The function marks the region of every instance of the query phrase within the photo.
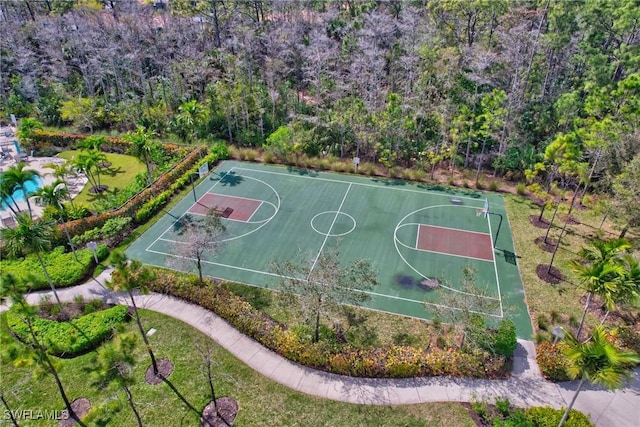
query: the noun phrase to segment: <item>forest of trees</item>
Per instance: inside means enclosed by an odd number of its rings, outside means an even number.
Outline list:
[[[70,125],[82,132],[113,129],[130,131],[140,124],[161,137],[172,135],[186,142],[219,137],[239,146],[254,147],[272,145],[308,155],[331,154],[340,157],[357,156],[386,166],[491,168],[495,174],[548,184],[553,181],[588,183],[599,191],[614,191],[616,176],[631,177],[630,166],[640,161],[640,3],[636,0],[414,0],[344,1],[250,0],[26,0],[0,2],[1,116],[34,117],[49,126]]]

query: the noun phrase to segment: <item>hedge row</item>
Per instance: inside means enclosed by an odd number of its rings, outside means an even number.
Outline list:
[[[494,378],[502,376],[506,368],[506,359],[484,352],[468,353],[450,350],[430,350],[407,346],[391,346],[387,348],[359,349],[349,345],[331,346],[300,340],[295,332],[286,328],[230,291],[226,286],[209,283],[201,285],[195,277],[176,274],[167,270],[157,269],[156,280],[149,284],[151,290],[169,294],[213,311],[243,333],[253,338],[266,347],[295,362],[318,369],[338,374],[362,377],[403,377],[448,375],[481,378]]]
[[[153,206],[155,210],[151,210],[144,215],[137,216],[137,212],[142,209],[145,204],[160,196],[167,201],[169,196],[183,188],[190,180],[190,173],[200,165],[206,161],[213,163],[222,158],[214,153],[207,155],[207,146],[199,146],[187,155],[184,160],[179,163],[169,171],[164,174],[150,186],[139,193],[118,209],[100,214],[68,222],[66,226],[72,236],[79,235],[89,230],[102,227],[107,220],[118,217],[131,217],[139,224],[145,221],[152,214],[156,212],[165,203],[158,203]],[[222,152],[224,155],[224,150],[218,149],[216,153]],[[170,192],[162,196],[163,192]]]
[[[110,308],[85,315],[67,322],[59,322],[39,317],[35,317],[32,325],[35,332],[50,354],[67,357],[71,357],[94,348],[111,335],[114,328],[128,318],[128,306],[119,305]],[[19,339],[26,343],[31,343],[32,339],[28,326],[15,311],[14,306],[7,313],[8,326]]]
[[[65,252],[65,248],[60,246],[48,253],[42,253],[41,255],[48,273],[56,287],[63,287],[75,285],[87,277],[95,264],[93,252],[87,249],[76,250],[77,261],[71,252]],[[49,285],[41,265],[34,253],[23,258],[15,259],[5,259],[0,262],[0,271],[4,274],[11,274],[19,279],[29,281],[32,290],[49,289]],[[107,245],[99,245],[96,251],[97,259],[102,260],[107,258],[109,251]]]
[[[31,138],[32,149],[36,151],[41,151],[46,150],[52,147],[56,147],[62,149],[75,149],[78,142],[86,139],[88,135],[82,134],[76,134],[60,132],[53,132],[45,130],[34,130]],[[103,151],[113,153],[123,154],[127,152],[131,144],[119,138],[105,137],[105,141],[99,148]]]

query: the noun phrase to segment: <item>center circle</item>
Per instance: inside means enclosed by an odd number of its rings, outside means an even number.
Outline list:
[[[356,226],[356,221],[352,216],[342,212],[334,211],[327,211],[316,214],[311,220],[311,225],[312,229],[321,235],[325,236],[338,237],[348,234],[354,230]]]

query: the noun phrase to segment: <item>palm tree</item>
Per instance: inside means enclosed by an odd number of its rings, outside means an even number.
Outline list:
[[[593,294],[600,295],[603,299],[609,311],[615,306],[616,296],[620,291],[619,287],[620,281],[626,272],[619,256],[631,248],[630,243],[624,239],[615,239],[606,241],[593,240],[590,247],[583,247],[578,254],[580,258],[569,262],[570,269],[577,275],[580,287],[587,291],[587,298],[576,336],[579,338],[584,325],[586,314],[590,305]]]
[[[138,426],[142,427],[142,419],[136,408],[131,391],[131,385],[135,384],[135,379],[132,374],[132,368],[135,363],[135,359],[134,352],[137,341],[135,335],[131,334],[124,334],[116,337],[113,343],[109,343],[100,347],[91,368],[93,377],[98,387],[102,389],[106,388],[112,385],[119,387],[124,391],[128,402],[136,418]]]
[[[25,364],[34,364],[41,368],[52,375],[58,388],[60,394],[64,402],[69,415],[82,426],[84,425],[73,409],[57,370],[55,362],[49,355],[45,344],[39,338],[38,333],[33,326],[33,320],[36,315],[36,308],[28,305],[24,297],[28,289],[31,278],[21,281],[8,273],[0,277],[0,299],[3,302],[8,300],[12,305],[12,309],[14,312],[28,328],[31,341],[28,346],[31,351],[26,352],[10,353],[17,355],[16,363]]]
[[[76,145],[76,147],[83,151],[95,150],[99,151],[101,150],[101,146],[107,139],[103,136],[89,136],[81,140],[79,140]]]
[[[558,427],[563,426],[585,382],[588,381],[593,384],[603,385],[612,390],[621,387],[629,376],[631,367],[635,364],[640,363],[640,357],[637,353],[620,351],[612,344],[608,333],[601,327],[597,327],[586,342],[580,342],[577,337],[568,332],[565,339],[568,346],[565,353],[570,362],[568,372],[571,378],[580,380],[575,393],[562,418]]]
[[[26,182],[36,182],[36,178],[41,176],[37,171],[30,169],[24,169],[26,165],[23,161],[15,165],[10,166],[3,174],[2,183],[3,181],[3,186],[6,186],[7,190],[2,192],[10,191],[8,189],[12,189],[12,192],[18,189],[22,190],[30,216],[32,216],[32,211],[29,199],[29,194],[26,187]]]
[[[63,201],[70,200],[69,192],[64,181],[60,179],[58,179],[51,184],[46,185],[37,190],[34,197],[36,203],[48,206],[53,206],[63,219],[65,215],[66,211]]]
[[[49,274],[41,254],[46,251],[50,250],[54,236],[54,228],[47,222],[43,220],[34,221],[27,213],[23,212],[16,215],[16,226],[13,228],[4,228],[0,230],[0,237],[4,242],[6,251],[8,255],[13,257],[22,255],[24,253],[33,253],[37,258],[59,306],[62,307],[62,305],[56,291],[55,287]]]
[[[152,132],[146,130],[144,126],[138,126],[135,132],[128,133],[123,136],[123,139],[131,144],[130,153],[141,161],[145,163],[147,170],[147,182],[149,185],[153,181],[151,164],[152,166],[152,156],[155,145],[150,140]]]
[[[14,215],[21,211],[20,207],[15,200],[13,196],[14,188],[13,184],[7,181],[3,173],[0,173],[0,198],[1,202],[5,205],[11,210]]]
[[[68,189],[65,182],[59,179],[51,184],[44,186],[37,191],[34,198],[36,202],[45,205],[54,207],[59,213],[59,217],[67,238],[69,244],[72,250],[75,260],[78,261],[74,246],[65,223],[66,211],[63,201],[66,200],[71,200]]]
[[[80,153],[79,153],[74,162],[76,168],[85,174],[92,186],[93,191],[97,194],[107,189],[101,185],[100,176],[100,170],[101,166],[106,159],[106,155],[98,150],[91,149]]]
[[[138,328],[144,342],[152,363],[154,374],[157,375],[159,371],[156,359],[150,345],[140,319],[137,306],[132,292],[137,291],[146,295],[149,291],[147,285],[155,279],[154,275],[148,268],[144,267],[140,261],[136,260],[129,261],[125,253],[118,250],[112,254],[112,265],[115,270],[112,275],[112,280],[106,283],[107,287],[117,292],[124,291],[129,295],[134,312]]]
[[[21,143],[22,148],[28,150],[32,148],[33,144],[33,135],[35,130],[42,129],[43,125],[37,120],[33,118],[25,118],[20,120],[17,131],[17,136]]]

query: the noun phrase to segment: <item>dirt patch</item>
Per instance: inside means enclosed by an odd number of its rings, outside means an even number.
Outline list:
[[[76,416],[81,419],[86,415],[91,407],[90,399],[84,398],[80,398],[75,400],[70,404]],[[71,418],[65,411],[65,417],[59,423],[59,427],[69,427],[73,426],[77,423],[77,419]]]
[[[174,366],[170,360],[166,359],[161,359],[156,361],[158,369],[158,373],[156,375],[154,372],[153,365],[149,366],[145,374],[145,380],[148,384],[155,385],[160,384],[162,381],[170,376],[174,369]]]
[[[563,221],[570,225],[577,225],[581,224],[581,221],[575,217],[573,216],[565,216],[563,219]]]
[[[533,225],[538,228],[545,228],[545,229],[549,227],[549,223],[545,220],[539,218],[539,215],[533,215],[529,216],[529,222]]]
[[[42,318],[60,322],[70,320],[81,317],[88,312],[93,312],[102,310],[113,307],[115,305],[105,303],[103,300],[99,299],[75,302],[62,302],[62,310],[54,299],[41,302],[38,306],[38,316]],[[87,311],[86,309],[88,305],[91,305],[91,310]]]
[[[203,427],[225,427],[232,424],[239,410],[238,404],[236,400],[230,397],[223,397],[216,400],[216,406],[212,400],[204,409],[200,420]]]
[[[564,277],[560,270],[555,267],[545,264],[541,264],[536,267],[536,272],[539,278],[544,281],[551,284],[559,284],[564,278]]]
[[[555,249],[557,244],[557,240],[553,239],[547,238],[546,243],[544,236],[540,236],[534,240],[534,243],[541,249],[546,252],[553,253]]]

